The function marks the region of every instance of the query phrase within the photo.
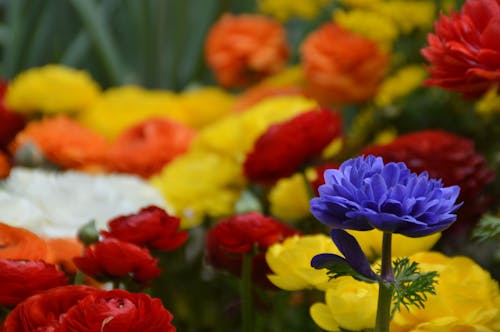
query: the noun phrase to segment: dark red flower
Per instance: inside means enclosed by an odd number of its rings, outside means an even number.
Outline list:
[[[13,140],[17,133],[23,129],[26,123],[25,118],[21,114],[15,113],[7,109],[7,106],[5,105],[4,98],[6,91],[8,87],[8,82],[0,79],[0,150],[6,150],[9,143]]]
[[[10,307],[14,306],[32,295],[51,288],[67,284],[67,279],[64,273],[56,269],[54,265],[39,261],[12,260],[8,259],[0,259],[0,305]]]
[[[56,287],[49,290],[30,297],[16,306],[5,319],[2,332],[53,332],[58,331],[62,321],[66,314],[67,310],[73,306],[80,300],[89,295],[103,291],[92,287],[80,285],[67,285],[69,286]]]
[[[326,109],[319,109],[303,113],[285,122],[270,126],[266,132],[258,138],[252,151],[247,155],[243,166],[245,175],[251,181],[264,184],[272,184],[281,178],[291,176],[308,162],[319,156],[324,148],[335,138],[341,135],[342,127],[342,119],[339,113]]]
[[[153,258],[150,253],[146,248],[142,248],[134,244],[111,238],[107,238],[91,247],[86,248],[84,256],[74,258],[75,265],[86,274],[99,280],[106,280],[118,277],[123,277],[130,276],[137,282],[144,283],[158,276],[161,271],[157,266],[158,260]]]
[[[500,83],[500,29],[500,3],[495,0],[467,0],[460,13],[451,13],[450,17],[442,15],[435,25],[435,34],[429,34],[428,39],[429,46],[423,49],[422,54],[431,64],[429,70],[431,77],[424,83],[429,86],[438,86],[445,89],[462,93],[466,97],[478,97],[495,84]]]
[[[244,254],[254,254],[252,265],[252,276],[254,281],[260,285],[266,287],[273,287],[266,277],[271,271],[265,260],[265,252],[269,246],[282,240],[299,232],[291,227],[272,218],[264,216],[256,211],[236,216],[219,221],[213,228],[208,231],[206,238],[206,259],[209,264],[216,268],[226,270],[240,277],[241,273],[242,258]]]
[[[366,148],[359,154],[381,156],[385,162],[405,162],[409,169],[417,173],[428,171],[430,178],[441,178],[445,186],[459,185],[461,189],[458,201],[463,201],[464,205],[457,211],[459,221],[452,225],[451,230],[464,225],[460,219],[471,226],[483,212],[487,206],[485,198],[482,193],[485,186],[493,180],[494,174],[487,164],[483,156],[475,150],[474,144],[470,139],[440,130],[426,130],[402,135],[387,145],[374,145]]]
[[[109,221],[108,224],[110,231],[101,231],[104,236],[118,239],[122,241],[129,242],[141,246],[146,246],[167,251],[175,249],[182,245],[186,241],[188,234],[186,231],[179,231],[180,222],[180,218],[168,215],[163,209],[155,206],[149,206],[142,209],[136,214],[124,216],[120,216]]]
[[[130,331],[153,332],[175,332],[176,328],[171,323],[173,316],[168,310],[163,307],[161,300],[154,298],[142,293],[131,293],[124,290],[113,290],[105,292],[99,292],[88,295],[73,306],[68,310],[61,324],[61,328],[57,332],[113,332]]]

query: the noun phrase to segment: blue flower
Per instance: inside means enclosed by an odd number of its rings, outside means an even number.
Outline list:
[[[429,179],[427,172],[419,174],[411,173],[404,163],[389,163],[384,165],[382,158],[370,155],[366,157],[362,156],[345,161],[338,170],[331,169],[324,172],[325,184],[319,187],[319,197],[311,199],[311,212],[321,222],[334,228],[360,230],[370,230],[375,228],[385,232],[398,233],[411,237],[419,237],[442,231],[451,225],[456,219],[455,211],[462,205],[455,203],[461,189],[457,186],[443,187],[441,180]]]

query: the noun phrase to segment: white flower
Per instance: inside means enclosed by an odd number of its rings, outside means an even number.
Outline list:
[[[79,228],[90,221],[95,219],[98,229],[105,229],[108,221],[116,216],[135,213],[143,207],[150,205],[156,205],[165,209],[170,210],[162,195],[147,183],[138,177],[126,175],[94,175],[72,171],[62,172],[54,172],[22,168],[13,168],[9,177],[0,183],[0,220],[9,224],[24,227],[42,236],[53,237],[75,236]]]

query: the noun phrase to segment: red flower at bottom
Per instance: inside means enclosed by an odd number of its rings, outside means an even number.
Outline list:
[[[45,292],[32,296],[15,307],[5,320],[1,332],[21,332],[32,331],[49,332],[58,331],[62,319],[65,315],[67,310],[77,303],[80,300],[88,295],[102,291],[92,287],[77,285],[66,286],[53,288]]]
[[[300,232],[285,224],[255,212],[245,214],[236,216],[221,221],[208,231],[206,239],[206,259],[213,267],[226,270],[240,277],[243,254],[253,254],[255,249],[256,251],[252,264],[252,274],[253,280],[261,286],[273,288],[273,286],[267,278],[267,274],[272,273],[264,258],[265,252],[270,245],[281,241],[288,237]]]

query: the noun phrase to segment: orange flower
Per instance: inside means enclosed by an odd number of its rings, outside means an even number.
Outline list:
[[[108,156],[107,168],[111,171],[136,174],[146,178],[160,171],[163,166],[181,154],[187,151],[191,142],[195,135],[195,131],[179,123],[163,118],[151,118],[124,131],[111,146]]]
[[[73,274],[76,273],[77,268],[73,262],[73,258],[81,256],[85,247],[75,238],[47,238],[45,240],[47,247],[47,254],[45,260],[47,262],[55,265],[60,266],[66,271]]]
[[[237,15],[225,14],[209,31],[205,46],[206,61],[213,71],[220,84],[226,87],[242,87],[259,80],[282,69],[286,63],[289,53],[288,47],[286,43],[285,31],[279,23],[269,18],[258,15]]]
[[[307,37],[301,47],[302,62],[306,79],[306,89],[309,94],[323,103],[339,105],[366,101],[375,94],[379,85],[385,74],[389,61],[389,57],[379,49],[376,43],[362,36],[355,34],[332,23],[326,23]]]
[[[3,153],[0,150],[0,179],[6,178],[9,175],[11,166],[9,160],[8,156]]]
[[[41,151],[47,160],[63,168],[78,169],[86,169],[94,167],[102,163],[108,146],[105,138],[96,133],[89,130],[68,117],[62,116],[47,118],[41,121],[31,123],[17,135],[10,147],[11,152],[13,153],[32,141]]]
[[[11,259],[34,260],[41,260],[45,259],[47,252],[47,246],[44,240],[33,233],[23,228],[11,226],[0,222],[0,259]]]

